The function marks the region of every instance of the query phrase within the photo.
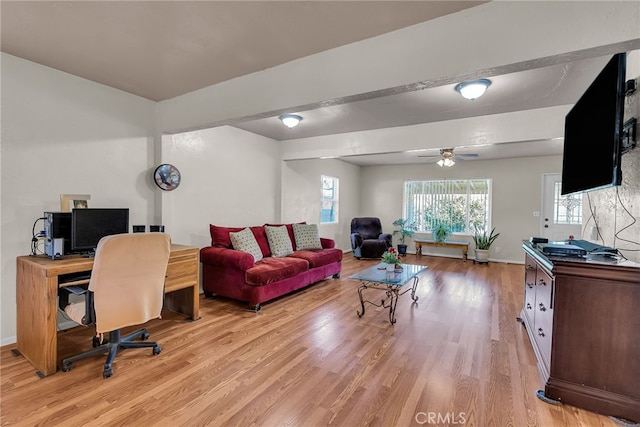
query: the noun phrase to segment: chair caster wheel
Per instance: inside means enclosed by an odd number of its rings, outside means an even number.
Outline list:
[[[150,336],[151,335],[147,332],[146,332],[142,334],[141,337],[142,340],[148,340]]]
[[[67,372],[71,370],[72,368],[72,363],[63,363],[62,366],[62,370],[63,372]]]
[[[153,347],[152,355],[158,355],[162,350],[162,348],[158,345],[157,345]]]
[[[103,376],[105,379],[111,377],[113,375],[113,371],[112,368],[105,368],[103,372]]]

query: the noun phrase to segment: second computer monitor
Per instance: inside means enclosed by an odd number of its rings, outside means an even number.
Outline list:
[[[109,235],[129,233],[129,208],[85,208],[83,209],[73,209],[71,221],[71,250],[76,253],[91,252],[95,251],[98,243],[101,238]]]

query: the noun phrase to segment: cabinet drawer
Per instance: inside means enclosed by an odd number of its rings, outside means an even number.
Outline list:
[[[548,309],[542,312],[540,307],[537,307],[535,317],[534,332],[535,340],[548,370],[550,367],[552,334],[553,314],[553,310]]]
[[[542,312],[546,309],[553,309],[552,305],[553,287],[554,285],[553,280],[546,272],[539,268],[538,267],[536,277],[536,292],[536,308],[538,309],[542,308]]]
[[[536,289],[535,290],[536,282],[536,273],[537,269],[536,264],[531,257],[527,255],[525,262],[525,278],[524,301],[524,313],[528,316],[529,324],[533,325],[535,311]]]
[[[553,297],[554,281],[546,272],[538,267],[536,278],[536,298],[535,305],[534,332],[535,338],[543,358],[548,368],[550,367],[551,348],[553,320]]]

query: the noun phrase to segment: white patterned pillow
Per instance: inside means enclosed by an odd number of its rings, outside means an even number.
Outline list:
[[[265,229],[271,253],[273,257],[284,257],[292,253],[293,253],[293,247],[286,226],[265,226]]]
[[[293,229],[295,240],[297,250],[310,249],[322,249],[322,245],[320,239],[317,224],[301,224],[293,223]]]
[[[254,262],[260,261],[263,257],[262,252],[253,233],[248,227],[238,232],[230,232],[229,235],[233,248],[237,250],[251,254],[254,258]]]

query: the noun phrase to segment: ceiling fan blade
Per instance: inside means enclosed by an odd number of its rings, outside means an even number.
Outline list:
[[[468,154],[456,154],[456,156],[461,157],[479,157],[479,154],[474,153],[470,153]]]

